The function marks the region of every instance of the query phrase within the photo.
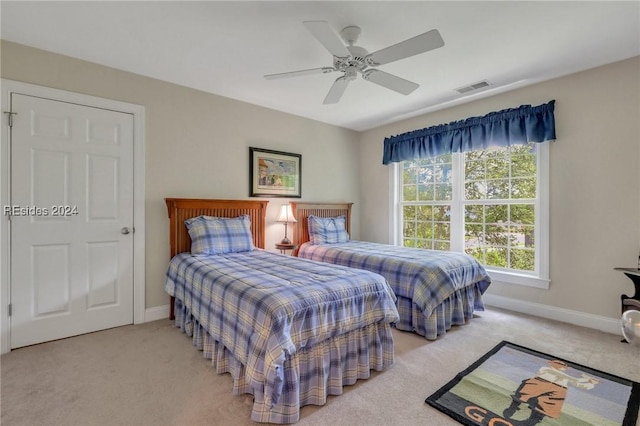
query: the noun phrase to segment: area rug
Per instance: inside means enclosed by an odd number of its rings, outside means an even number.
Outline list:
[[[636,426],[640,404],[640,383],[635,382],[508,342],[503,341],[424,401],[465,425],[526,426],[541,425],[582,425],[605,426],[611,425]]]

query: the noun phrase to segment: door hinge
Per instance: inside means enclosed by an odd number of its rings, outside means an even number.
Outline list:
[[[9,111],[5,111],[4,113],[8,115],[8,126],[11,127],[12,127],[13,123],[13,116],[16,115],[17,115],[17,113]]]
[[[12,316],[12,304],[9,304],[8,307],[8,316]]]

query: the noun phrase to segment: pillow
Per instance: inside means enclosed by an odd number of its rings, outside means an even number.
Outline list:
[[[309,215],[308,218],[308,222],[310,242],[313,244],[324,244],[343,243],[349,241],[349,235],[346,230],[346,223],[345,216],[332,217],[326,218]]]
[[[200,216],[185,220],[186,225],[191,239],[191,253],[194,255],[206,255],[232,253],[250,251],[255,249],[252,238],[250,217],[246,214],[235,218],[225,218],[206,216]]]

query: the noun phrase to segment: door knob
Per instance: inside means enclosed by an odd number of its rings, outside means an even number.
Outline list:
[[[121,233],[125,235],[129,234],[130,232],[130,231],[128,227],[124,227],[121,229]]]

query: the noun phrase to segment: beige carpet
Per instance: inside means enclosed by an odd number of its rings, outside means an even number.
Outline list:
[[[217,375],[187,337],[171,325],[168,319],[140,325],[118,328],[15,350],[1,357],[1,425],[245,425],[254,424],[250,419],[251,397],[231,395],[232,382],[229,374]],[[299,425],[457,425],[454,421],[424,403],[424,399],[503,339],[636,381],[640,381],[640,349],[620,342],[620,336],[499,310],[491,309],[480,313],[470,324],[450,330],[445,337],[431,342],[411,333],[395,331],[396,363],[389,369],[345,389],[344,395],[330,398],[324,407],[307,406],[302,409]]]

